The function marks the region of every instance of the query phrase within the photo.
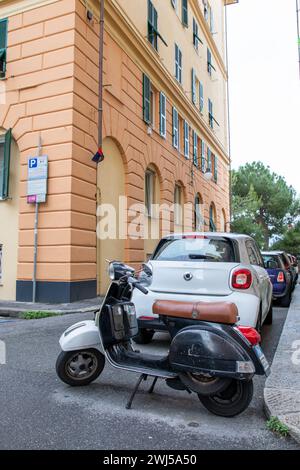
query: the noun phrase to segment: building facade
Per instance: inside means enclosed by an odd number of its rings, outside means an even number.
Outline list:
[[[0,6],[0,299],[30,301],[32,296],[35,206],[27,203],[27,174],[28,158],[37,154],[40,142],[42,155],[48,155],[49,165],[47,202],[39,205],[37,271],[37,300],[47,302],[67,302],[90,297],[104,292],[107,284],[106,259],[121,259],[133,265],[139,265],[151,252],[163,230],[165,218],[170,218],[171,230],[194,229],[227,231],[229,224],[229,171],[227,105],[227,80],[225,36],[225,4],[236,3],[230,0],[105,0],[105,25],[103,69],[103,145],[105,160],[97,166],[91,159],[98,147],[99,65],[99,1],[91,0],[1,0]],[[111,238],[98,236],[104,226],[100,207],[110,203],[115,209],[117,227]],[[144,236],[129,237],[125,230],[130,225],[144,225]],[[176,202],[179,210],[160,212],[151,211],[152,202],[169,207]],[[132,207],[145,203],[145,212],[137,223]],[[186,223],[181,209],[186,203],[192,208]],[[156,236],[146,236],[152,231]]]

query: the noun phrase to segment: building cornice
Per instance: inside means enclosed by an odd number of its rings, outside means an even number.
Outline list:
[[[14,15],[42,6],[49,4],[54,2],[56,0],[0,0],[0,19],[8,17]]]

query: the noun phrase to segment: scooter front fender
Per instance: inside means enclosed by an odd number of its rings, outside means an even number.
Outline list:
[[[86,349],[96,349],[103,353],[103,350],[100,338],[99,331],[98,327],[93,320],[86,320],[75,324],[68,328],[61,336],[59,342],[60,346],[63,351],[70,351]]]

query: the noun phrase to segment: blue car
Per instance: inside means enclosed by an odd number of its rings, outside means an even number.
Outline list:
[[[289,307],[291,301],[291,297],[293,289],[293,277],[291,271],[290,266],[287,262],[283,252],[275,251],[268,252],[262,252],[263,257],[266,269],[273,285],[273,299],[279,299],[282,307]]]

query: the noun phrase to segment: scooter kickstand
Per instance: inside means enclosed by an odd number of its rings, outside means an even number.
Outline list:
[[[154,389],[158,379],[158,377],[155,377],[149,390],[148,393],[151,394],[153,393]]]
[[[126,409],[131,409],[132,403],[135,396],[141,383],[143,380],[147,380],[147,374],[141,374],[130,397],[129,401],[127,402]]]

